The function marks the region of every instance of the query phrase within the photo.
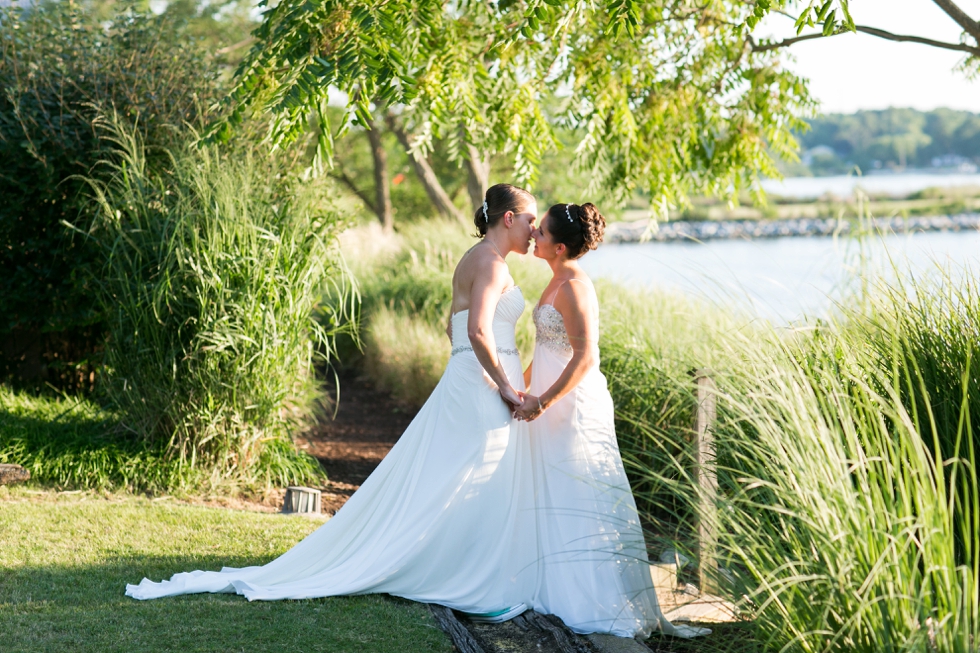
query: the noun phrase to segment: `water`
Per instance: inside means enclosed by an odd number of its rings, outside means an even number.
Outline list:
[[[935,272],[937,264],[960,269],[970,264],[974,271],[980,271],[980,232],[933,232],[865,239],[863,246],[853,238],[832,239],[827,237],[708,241],[703,243],[681,242],[604,245],[581,260],[583,268],[594,278],[607,278],[631,286],[643,286],[694,295],[727,305],[735,305],[755,315],[784,324],[829,314],[837,301],[845,296],[859,269],[887,275],[893,270],[888,257],[906,272],[925,273]]]
[[[951,188],[969,186],[980,187],[980,174],[933,174],[923,173],[887,174],[876,174],[865,176],[844,175],[823,177],[805,177],[787,178],[781,181],[775,180],[766,180],[761,183],[767,193],[777,196],[801,199],[813,199],[829,193],[842,198],[851,197],[856,187],[860,187],[866,192],[872,195],[888,195],[900,197],[932,187]]]

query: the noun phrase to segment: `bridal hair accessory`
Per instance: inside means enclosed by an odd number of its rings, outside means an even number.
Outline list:
[[[488,205],[485,199],[482,207],[484,215],[485,221],[487,224],[488,222]]]
[[[570,209],[568,208],[572,205],[566,203],[565,211],[566,209],[566,215],[570,223],[574,222],[570,214]]]

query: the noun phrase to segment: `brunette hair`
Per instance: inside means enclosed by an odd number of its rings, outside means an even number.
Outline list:
[[[535,200],[533,195],[526,190],[506,183],[501,183],[490,187],[486,192],[483,205],[476,210],[474,217],[474,223],[478,231],[478,237],[485,236],[489,228],[495,224],[509,211],[517,212]]]
[[[556,204],[549,208],[548,213],[551,218],[548,223],[548,230],[552,235],[555,242],[565,244],[569,259],[577,259],[583,256],[587,251],[594,250],[602,240],[606,223],[605,219],[594,205],[589,202],[583,205],[565,204]]]

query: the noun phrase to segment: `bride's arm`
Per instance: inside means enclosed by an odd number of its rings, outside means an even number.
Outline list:
[[[583,283],[566,283],[560,289],[553,302],[556,309],[561,313],[570,344],[573,350],[573,355],[558,379],[544,392],[538,397],[527,396],[517,414],[531,421],[576,387],[597,362],[598,336],[591,293],[587,285]]]
[[[492,323],[496,306],[509,279],[509,274],[505,264],[498,260],[491,262],[477,275],[470,292],[470,303],[467,326],[469,341],[478,360],[499,389],[504,400],[515,407],[521,403],[521,398],[513,388],[497,355],[495,339],[493,334]]]
[[[530,387],[530,382],[533,364],[533,359],[523,373],[525,385],[525,389]]]

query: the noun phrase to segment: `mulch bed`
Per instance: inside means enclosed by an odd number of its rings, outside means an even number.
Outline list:
[[[375,389],[369,382],[352,374],[340,378],[341,393],[336,416],[326,418],[315,428],[309,432],[299,444],[322,464],[328,474],[328,484],[322,488],[322,510],[328,514],[334,514],[359,487],[387,454],[418,412],[413,408],[397,402],[389,393]]]

